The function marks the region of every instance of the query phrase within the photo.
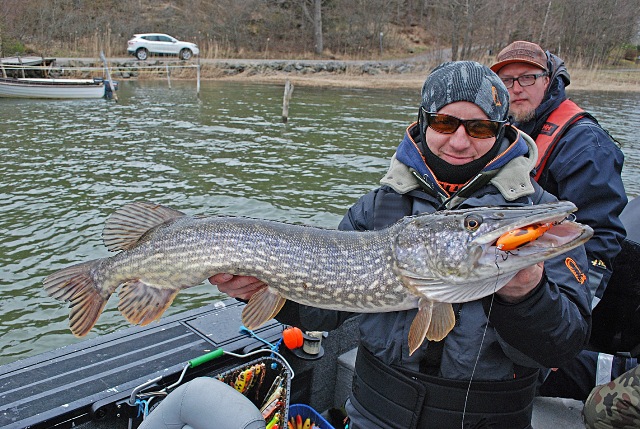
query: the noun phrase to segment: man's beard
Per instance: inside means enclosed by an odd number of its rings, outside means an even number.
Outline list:
[[[523,112],[515,112],[510,110],[510,115],[513,116],[515,122],[520,123],[525,123],[535,118],[535,109],[534,109]]]

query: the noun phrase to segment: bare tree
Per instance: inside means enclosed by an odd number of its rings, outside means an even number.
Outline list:
[[[546,27],[550,12],[551,8],[552,2],[553,1],[549,0],[546,9],[543,22],[541,27],[539,36],[537,42],[539,44],[541,44],[543,40],[545,33]]]
[[[459,0],[451,0],[448,5],[449,18],[451,23],[450,37],[451,49],[451,57],[453,61],[459,60],[459,54],[460,36],[462,25],[461,16],[464,16],[464,4]]]
[[[420,42],[435,48],[450,46],[452,59],[485,59],[486,52],[494,53],[514,40],[530,40],[566,59],[581,59],[586,64],[610,63],[621,59],[626,45],[633,43],[640,27],[639,0],[500,0],[450,0],[443,2],[419,0],[174,0],[161,2],[145,0],[0,0],[0,25],[3,45],[18,43],[39,53],[70,52],[86,55],[97,55],[95,49],[109,44],[112,54],[124,54],[127,40],[133,33],[159,31],[197,42],[207,48],[203,54],[218,55],[218,47],[224,47],[224,54],[230,56],[254,55],[260,53],[297,55],[313,51],[317,56],[326,53],[364,58],[377,55],[380,50],[380,33],[384,34],[385,52],[411,52],[416,39],[415,25],[420,27]]]
[[[320,56],[323,52],[323,42],[322,19],[322,0],[301,0],[301,6],[305,17],[311,24],[313,28],[314,40],[314,52]],[[313,14],[309,13],[308,4],[310,2],[313,9]]]

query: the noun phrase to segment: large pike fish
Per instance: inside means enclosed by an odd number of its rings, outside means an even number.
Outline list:
[[[425,339],[440,340],[452,329],[455,321],[451,303],[471,301],[495,293],[522,269],[560,254],[585,242],[592,234],[591,228],[566,219],[576,208],[570,201],[514,208],[486,207],[406,217],[384,230],[363,232],[342,231],[238,217],[206,217],[188,216],[177,210],[145,202],[136,202],[124,206],[109,217],[102,234],[108,250],[120,252],[111,257],[92,260],[65,268],[44,279],[45,292],[56,299],[70,302],[70,329],[77,336],[85,336],[96,323],[110,296],[119,287],[119,309],[130,323],[144,325],[159,318],[180,290],[200,284],[211,275],[222,272],[257,277],[270,285],[254,295],[243,311],[242,321],[250,329],[254,329],[277,315],[287,299],[315,307],[355,312],[385,312],[420,308],[408,336],[412,353]],[[536,224],[554,225],[539,238],[507,252],[496,249],[496,240],[507,232]]]

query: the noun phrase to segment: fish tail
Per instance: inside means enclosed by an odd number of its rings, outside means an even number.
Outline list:
[[[95,283],[91,275],[92,270],[99,264],[100,258],[68,267],[46,277],[43,282],[44,288],[48,295],[60,301],[66,301],[70,303],[70,312],[69,319],[70,329],[75,336],[83,337],[93,328],[105,306],[110,294],[104,297],[99,284]]]

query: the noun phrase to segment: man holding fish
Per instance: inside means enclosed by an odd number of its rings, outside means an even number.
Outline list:
[[[456,428],[465,427],[530,428],[533,401],[539,368],[557,367],[568,361],[586,345],[590,329],[591,299],[586,277],[588,265],[584,247],[580,245],[563,254],[527,267],[501,282],[500,265],[527,249],[535,239],[534,235],[513,245],[505,233],[502,244],[493,248],[498,273],[490,293],[470,299],[452,298],[453,305],[442,305],[438,297],[427,293],[417,309],[362,314],[360,321],[360,343],[355,368],[353,391],[345,407],[350,419],[350,429],[376,428]],[[489,206],[524,207],[554,201],[555,197],[542,190],[528,175],[538,159],[534,141],[506,123],[509,109],[509,93],[500,78],[488,68],[474,61],[446,62],[433,70],[424,83],[417,122],[409,125],[380,187],[363,196],[348,212],[338,228],[357,231],[380,230],[407,216]],[[279,321],[309,330],[332,330],[357,313],[305,306],[288,300],[277,315]],[[223,273],[209,278],[221,291],[245,300],[254,308],[270,287],[260,279]],[[535,231],[541,241],[562,237],[562,218],[523,226],[522,235]],[[405,266],[404,282],[420,291],[427,290],[430,280],[421,278]],[[444,229],[438,238],[434,259],[451,244]],[[464,227],[475,229],[486,219],[468,215]]]

